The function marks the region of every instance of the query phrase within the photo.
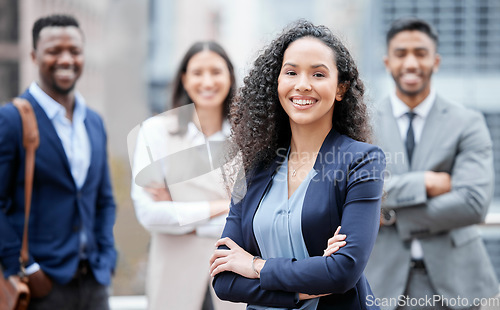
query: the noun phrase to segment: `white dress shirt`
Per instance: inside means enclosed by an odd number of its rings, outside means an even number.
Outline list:
[[[418,105],[411,111],[415,113],[412,124],[415,140],[415,146],[417,146],[420,140],[427,117],[436,99],[436,91],[431,90],[430,94]],[[400,99],[396,95],[395,93],[391,93],[390,100],[392,106],[393,114],[397,122],[403,144],[406,140],[406,137],[409,125],[409,117],[406,113],[410,112],[410,108]],[[413,239],[411,246],[411,255],[413,259],[419,260],[423,258],[423,250],[421,244],[417,239]]]
[[[91,159],[91,146],[87,131],[84,123],[86,116],[86,107],[84,98],[77,92],[75,92],[75,105],[71,122],[66,116],[66,111],[64,107],[49,96],[34,82],[29,86],[29,92],[37,101],[48,117],[51,121],[62,144],[70,166],[72,176],[78,189],[81,189],[86,179]]]

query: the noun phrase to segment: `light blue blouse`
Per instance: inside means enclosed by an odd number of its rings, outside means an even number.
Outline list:
[[[308,258],[309,256],[302,234],[301,222],[302,208],[307,188],[311,180],[317,173],[313,168],[311,170],[290,198],[288,198],[288,180],[287,176],[288,166],[288,159],[285,160],[273,178],[272,183],[265,194],[256,212],[253,222],[254,233],[263,259],[278,257],[295,258],[298,260]],[[307,301],[298,309],[305,310],[316,310],[320,298],[316,298]],[[248,305],[246,310],[262,310],[266,309],[281,310],[287,310],[284,308],[274,308],[252,305]]]

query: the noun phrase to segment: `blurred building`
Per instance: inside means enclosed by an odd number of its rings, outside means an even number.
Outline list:
[[[234,65],[237,78],[240,83],[258,53],[262,49],[289,23],[300,18],[304,18],[318,24],[324,24],[331,28],[343,38],[356,54],[363,46],[361,33],[364,17],[367,13],[369,0],[355,0],[347,2],[342,0],[312,0],[308,1],[296,0],[218,0],[208,1],[192,0],[174,1],[150,0],[149,24],[150,28],[149,42],[148,75],[149,79],[148,98],[152,114],[163,111],[171,105],[169,87],[181,58],[193,42],[200,40],[216,40],[226,49]]]
[[[19,36],[18,17],[18,8],[16,0],[0,0],[0,103],[5,102],[16,95],[18,91],[19,79],[19,55],[18,40]]]

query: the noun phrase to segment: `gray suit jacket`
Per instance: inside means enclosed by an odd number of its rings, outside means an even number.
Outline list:
[[[374,120],[375,141],[386,153],[387,170],[385,187],[386,197],[382,204],[382,208],[395,210],[397,217],[396,225],[380,227],[379,235],[365,272],[376,298],[396,298],[404,293],[410,268],[410,244],[412,238],[419,238],[424,252],[424,261],[432,284],[438,294],[448,298],[468,298],[471,306],[474,298],[491,297],[498,293],[498,282],[476,225],[484,220],[492,197],[493,183],[492,144],[483,116],[479,113],[448,102],[438,96],[428,116],[419,142],[415,147],[411,167],[408,163],[406,152],[389,99],[381,102]],[[424,171],[446,172],[452,175],[452,188],[451,192],[432,198],[427,197],[424,182]]]

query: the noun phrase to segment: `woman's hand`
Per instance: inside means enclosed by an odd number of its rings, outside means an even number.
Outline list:
[[[247,278],[259,278],[260,272],[266,261],[262,259],[257,259],[254,263],[253,258],[254,256],[247,252],[232,240],[227,237],[217,241],[216,247],[223,245],[227,246],[230,250],[220,249],[216,249],[210,260],[210,274],[212,277],[221,272],[230,271]],[[257,274],[253,269],[252,264],[254,264]]]
[[[336,252],[342,247],[346,245],[345,239],[346,235],[342,234],[338,234],[341,228],[339,225],[335,232],[333,237],[328,240],[327,247],[324,251],[323,257],[324,256],[329,256]],[[299,300],[305,300],[326,296],[331,294],[329,294],[311,295],[303,293],[299,293]]]
[[[337,230],[335,232],[333,237],[328,240],[327,248],[324,251],[323,257],[324,256],[329,256],[336,252],[342,247],[346,245],[346,242],[344,241],[346,237],[347,236],[343,234],[339,234],[341,227],[342,226],[338,226]]]
[[[151,195],[151,198],[155,201],[172,201],[172,200],[171,196],[167,188],[153,185],[150,187],[146,187],[145,190],[147,192]]]
[[[338,251],[341,247],[345,246],[346,242],[342,240],[346,239],[346,235],[340,234],[339,233],[341,226],[338,226],[337,230],[335,232],[333,237],[328,240],[327,248],[324,251],[324,252],[323,256],[329,256]],[[311,299],[326,296],[331,294],[329,294],[311,295],[303,293],[299,293],[299,300],[307,300]]]

